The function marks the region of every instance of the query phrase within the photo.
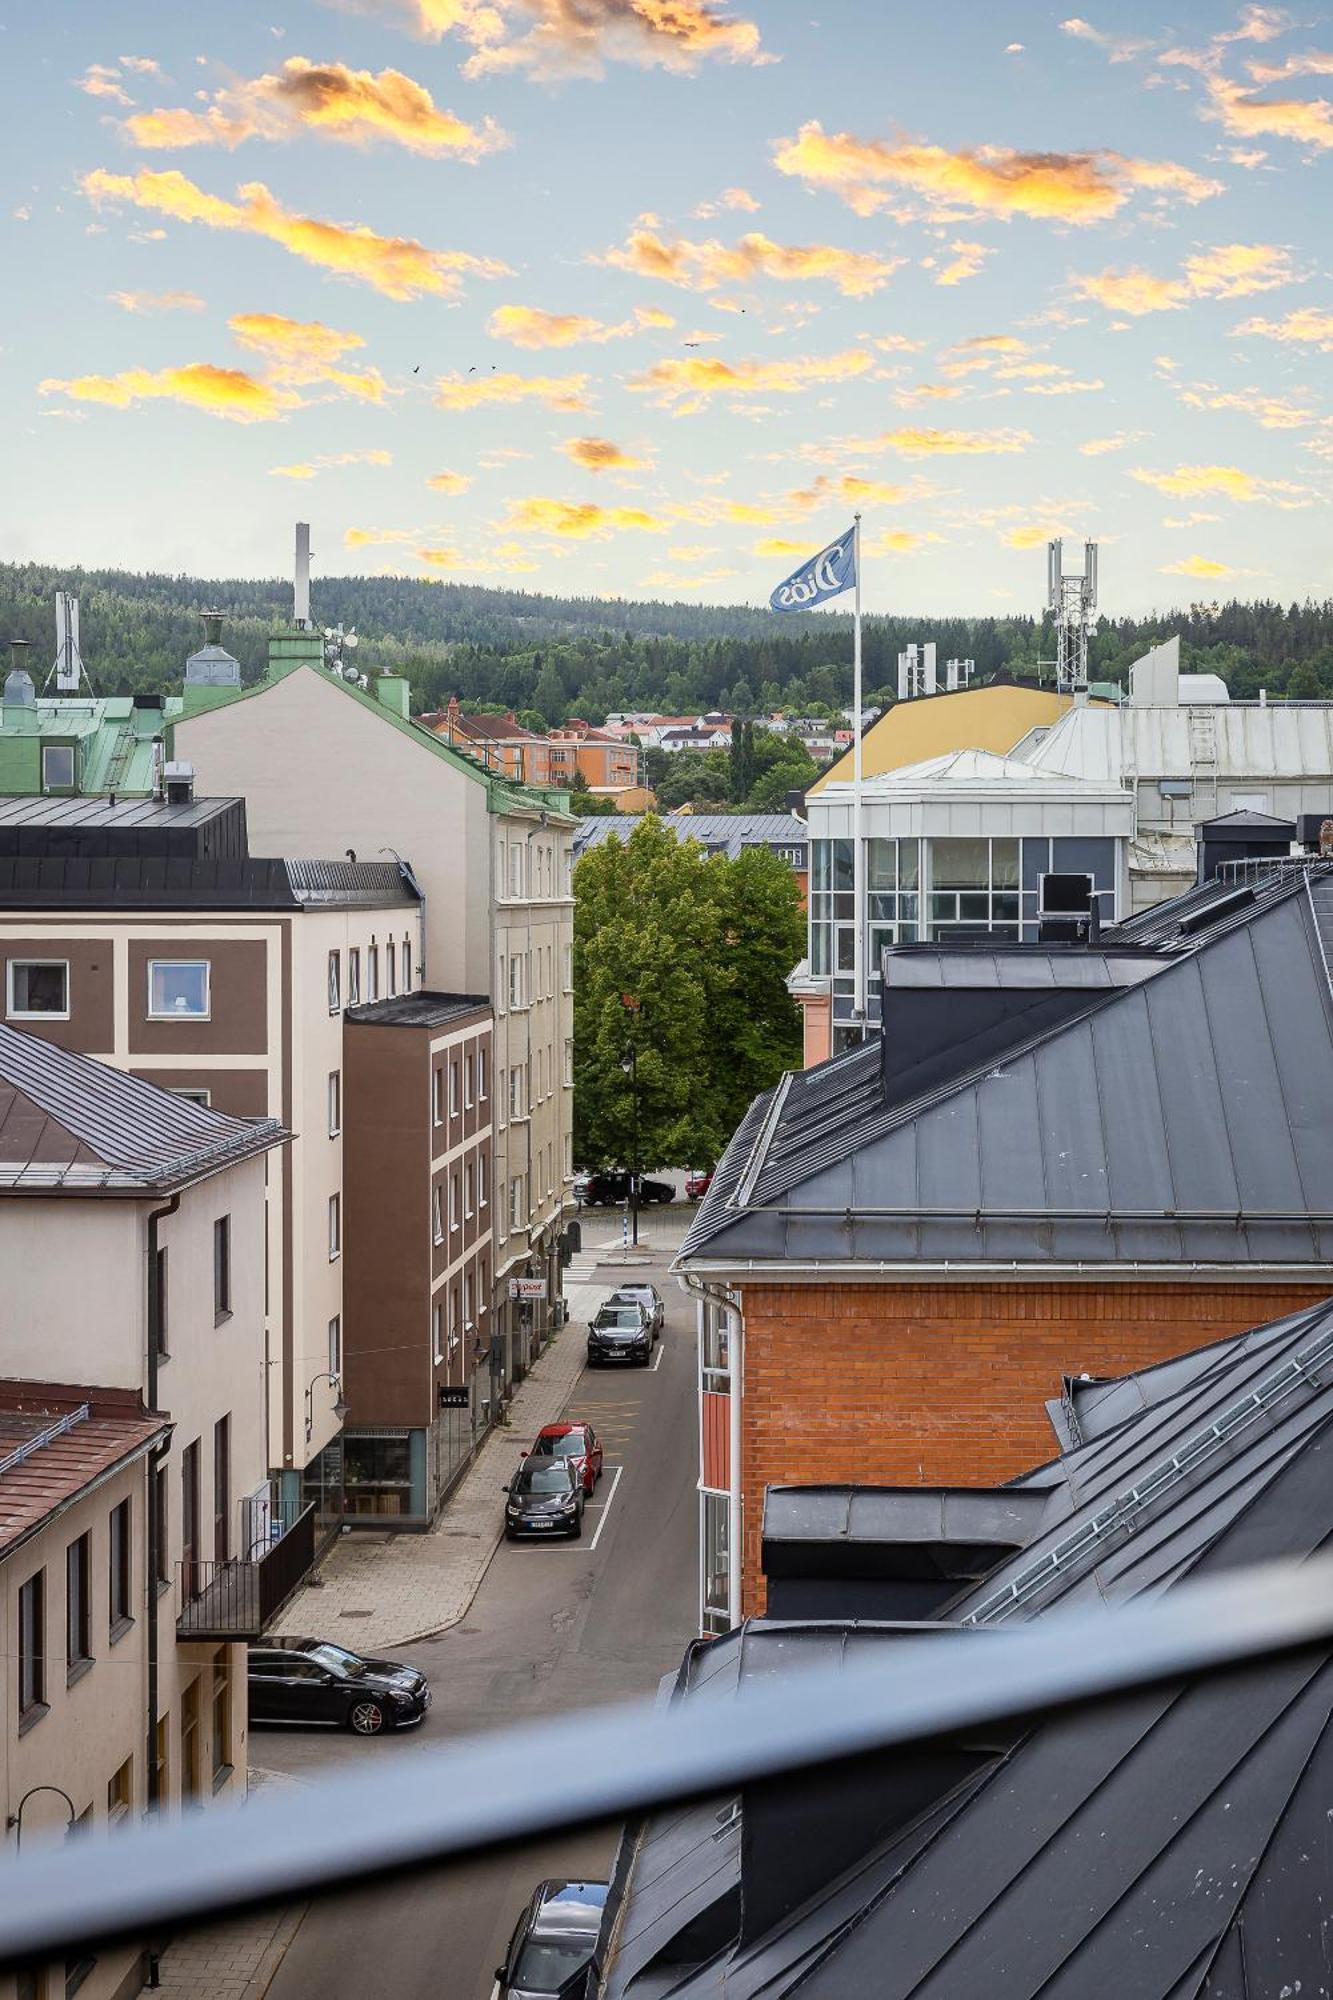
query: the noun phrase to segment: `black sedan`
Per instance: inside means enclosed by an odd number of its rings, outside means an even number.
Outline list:
[[[665,1307],[663,1298],[654,1285],[648,1282],[631,1281],[617,1288],[609,1303],[618,1304],[629,1300],[641,1305],[649,1317],[655,1338],[661,1332],[664,1325]]]
[[[577,1176],[574,1185],[575,1196],[581,1206],[611,1206],[631,1201],[633,1176],[626,1170],[604,1170]],[[671,1184],[639,1175],[639,1206],[670,1203],[676,1196]]]
[[[425,1676],[416,1669],[391,1660],[363,1657],[333,1643],[298,1637],[275,1637],[248,1649],[248,1701],[250,1722],[344,1727],[366,1737],[421,1722],[431,1703],[431,1691]]]
[[[515,1928],[503,1965],[496,1969],[492,2000],[575,2000],[596,1991],[595,1955],[609,1884],[550,1880],[540,1883]]]
[[[526,1456],[506,1487],[505,1534],[509,1540],[530,1536],[547,1540],[562,1534],[577,1540],[582,1534],[584,1495],[581,1475],[575,1474],[569,1459],[533,1454]]]
[[[590,1366],[616,1362],[636,1363],[646,1365],[650,1362],[655,1335],[647,1310],[638,1300],[613,1298],[603,1305],[588,1326],[587,1359]]]

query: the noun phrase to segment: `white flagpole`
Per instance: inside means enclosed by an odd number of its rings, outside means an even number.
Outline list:
[[[866,940],[865,935],[865,860],[862,833],[862,731],[863,721],[860,512],[854,518],[855,593],[854,598],[854,695],[853,843],[854,957],[854,1019],[860,1038],[864,1040],[867,1030]]]

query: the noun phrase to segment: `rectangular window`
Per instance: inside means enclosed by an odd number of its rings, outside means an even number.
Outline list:
[[[518,840],[510,844],[510,895],[514,898],[521,898],[524,890],[524,848]]]
[[[465,1108],[470,1109],[474,1106],[474,1058],[470,1052],[465,1054],[463,1064],[464,1102]]]
[[[437,1065],[432,1072],[432,1112],[434,1125],[438,1126],[444,1122],[444,1065]]]
[[[443,1306],[437,1301],[432,1304],[431,1315],[433,1361],[436,1366],[442,1364],[444,1359],[443,1337]]]
[[[71,790],[75,787],[75,763],[76,753],[73,745],[62,745],[50,744],[42,747],[42,787],[44,791]]]
[[[477,1057],[477,1076],[479,1101],[484,1102],[488,1100],[488,1059],[487,1050],[483,1047],[478,1050]]]
[[[509,971],[509,1004],[511,1009],[520,1009],[524,1003],[524,960],[520,954],[515,953],[510,956]]]
[[[221,1646],[215,1652],[213,1666],[212,1722],[212,1768],[215,1790],[231,1771],[233,1765],[229,1657],[227,1646]]]
[[[328,1131],[330,1138],[338,1137],[341,1130],[341,1078],[340,1071],[336,1070],[328,1074],[327,1096],[328,1100]]]
[[[210,962],[205,960],[150,960],[148,964],[148,1014],[150,1019],[206,1019],[210,1013]]]
[[[129,1821],[132,1804],[133,1782],[133,1758],[131,1757],[119,1767],[108,1782],[107,1791],[107,1814],[108,1822],[112,1827]]]
[[[464,1213],[466,1218],[471,1218],[474,1212],[475,1192],[475,1169],[472,1160],[464,1164]]]
[[[199,1578],[200,1541],[199,1537],[200,1499],[199,1441],[195,1439],[183,1452],[181,1460],[182,1580],[184,1597],[188,1600],[197,1594]]]
[[[154,1301],[156,1354],[159,1361],[169,1360],[169,1322],[168,1251],[164,1246],[156,1250],[154,1278]]]
[[[161,1465],[154,1472],[153,1501],[155,1513],[156,1563],[156,1580],[159,1588],[169,1585],[171,1578],[169,1554],[169,1466]]]
[[[116,1639],[132,1622],[132,1538],[131,1499],[127,1498],[111,1510],[109,1517],[109,1553],[108,1571],[109,1583],[108,1614],[111,1638]]]
[[[341,1336],[341,1315],[336,1315],[328,1321],[327,1334],[328,1368],[329,1373],[336,1376],[341,1375],[342,1359]]]
[[[510,1196],[510,1219],[511,1227],[516,1230],[522,1227],[525,1221],[526,1207],[523,1197],[523,1184],[521,1176],[516,1176],[511,1179]]]
[[[463,1282],[463,1319],[465,1327],[471,1327],[474,1317],[474,1281],[471,1272],[465,1272]]]
[[[19,1628],[18,1635],[19,1667],[18,1684],[20,1721],[34,1715],[45,1704],[45,1631],[44,1570],[38,1570],[19,1590]]]
[[[215,1218],[213,1226],[213,1268],[215,1325],[229,1316],[232,1308],[231,1260],[230,1251],[230,1214]]]
[[[450,1116],[456,1117],[460,1111],[459,1074],[459,1064],[456,1057],[449,1062],[449,1108]]]
[[[69,967],[67,961],[44,961],[10,960],[8,968],[7,1012],[10,1019],[69,1019]]]
[[[90,1595],[91,1573],[91,1538],[88,1532],[67,1545],[67,1631],[66,1636],[67,1676],[72,1679],[91,1659],[91,1618]]]
[[[360,968],[361,954],[359,948],[350,948],[348,954],[347,1003],[349,1007],[358,1005],[360,1000]]]
[[[154,1753],[155,1789],[157,1809],[162,1810],[169,1799],[170,1771],[170,1719],[168,1715],[159,1716],[155,1729]]]
[[[200,1678],[196,1677],[184,1691],[181,1704],[181,1789],[182,1805],[198,1799],[201,1789],[199,1742],[200,1702]]]
[[[536,1103],[540,1104],[544,1101],[546,1094],[546,1061],[544,1048],[539,1046],[537,1053],[537,1078]]]
[[[498,1124],[502,1130],[505,1125],[506,1121],[507,1101],[506,1084],[507,1070],[502,1066],[498,1075]]]
[[[432,1190],[432,1235],[434,1243],[438,1244],[442,1242],[444,1237],[443,1214],[443,1186],[437,1183]]]
[[[563,964],[563,985],[565,992],[573,991],[573,948],[571,943],[565,943],[562,948]]]
[[[397,963],[396,946],[393,941],[389,941],[386,946],[386,997],[394,997],[397,992]]]
[[[507,989],[506,982],[506,956],[502,951],[498,956],[498,974],[495,988],[496,1002],[496,1011],[502,1016],[505,1011],[505,1001]]]
[[[526,1116],[529,1108],[527,1098],[527,1069],[525,1064],[513,1066],[510,1071],[510,1116],[514,1119],[520,1119]]]
[[[478,1207],[484,1209],[488,1206],[489,1192],[489,1162],[487,1153],[478,1154],[477,1165]]]
[[[230,1560],[231,1426],[230,1413],[216,1420],[214,1427],[214,1560],[220,1564]]]
[[[211,1106],[211,1090],[205,1087],[191,1086],[166,1086],[170,1094],[179,1096],[184,1099],[207,1107]]]
[[[572,1086],[574,1081],[574,1046],[572,1038],[568,1037],[564,1039],[564,1054],[563,1081],[566,1087]]]
[[[366,996],[368,1004],[376,1001],[379,996],[379,964],[378,947],[373,943],[368,947],[367,958],[367,975]]]
[[[402,943],[401,954],[401,967],[403,991],[408,994],[412,988],[412,963],[410,941],[405,933]]]
[[[341,953],[335,950],[328,953],[328,1007],[331,1014],[339,1013],[341,1006]]]
[[[450,1175],[449,1186],[449,1219],[451,1232],[456,1232],[460,1225],[459,1176],[456,1170]]]
[[[328,1255],[330,1262],[335,1260],[341,1255],[341,1206],[340,1195],[336,1193],[328,1197]]]

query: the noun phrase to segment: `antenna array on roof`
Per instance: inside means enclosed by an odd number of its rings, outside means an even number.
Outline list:
[[[1097,594],[1098,545],[1090,540],[1085,543],[1084,570],[1066,575],[1063,569],[1062,540],[1054,539],[1048,545],[1048,607],[1055,616],[1057,690],[1071,694],[1088,687],[1088,639],[1095,626]]]

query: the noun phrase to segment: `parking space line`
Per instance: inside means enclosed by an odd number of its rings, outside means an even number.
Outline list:
[[[650,1372],[657,1372],[660,1368],[665,1351],[664,1347],[659,1340],[656,1356],[652,1363]]]
[[[616,1467],[610,1489],[602,1508],[601,1517],[588,1548],[589,1553],[595,1552],[611,1508],[624,1468],[623,1464]]]

